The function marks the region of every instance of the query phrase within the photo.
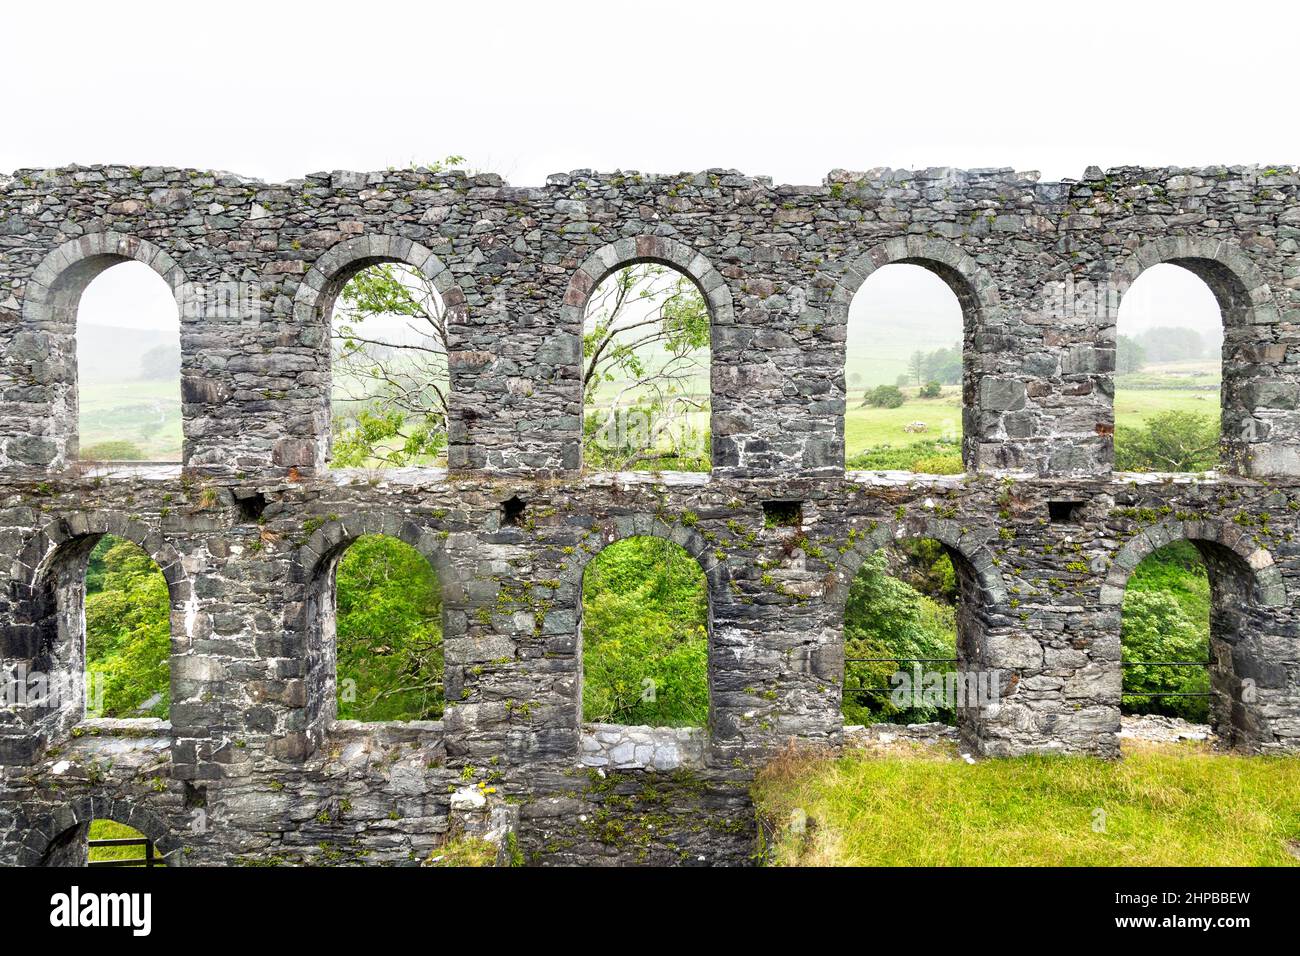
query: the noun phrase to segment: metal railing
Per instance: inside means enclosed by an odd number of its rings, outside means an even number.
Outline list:
[[[88,862],[88,867],[146,867],[165,866],[165,862],[160,857],[156,857],[154,845],[150,838],[140,838],[92,839],[87,841],[91,850],[102,847],[144,846],[144,856],[125,859],[93,860]]]

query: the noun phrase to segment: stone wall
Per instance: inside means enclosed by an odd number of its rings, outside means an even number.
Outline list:
[[[479,785],[518,810],[518,844],[529,862],[743,862],[754,848],[747,780],[767,756],[791,739],[837,746],[843,741],[841,613],[851,578],[872,550],[903,537],[933,537],[949,548],[961,583],[962,668],[999,672],[1000,705],[964,716],[962,745],[988,757],[1042,751],[1116,754],[1119,727],[1119,607],[1129,572],[1159,545],[1181,538],[1197,543],[1212,570],[1217,731],[1227,743],[1250,752],[1300,750],[1300,632],[1293,607],[1300,555],[1292,537],[1300,504],[1300,176],[1290,167],[1089,170],[1081,182],[1043,183],[1008,170],[834,172],[818,187],[779,186],[727,170],[674,176],[578,172],[553,176],[543,188],[508,187],[495,176],[415,171],[321,174],[270,186],[230,174],[123,166],[21,171],[0,179],[0,667],[74,675],[80,672],[84,566],[93,543],[106,532],[138,542],[164,569],[172,599],[172,712],[166,726],[100,727],[84,722],[76,695],[63,706],[0,709],[0,861],[31,863],[63,859],[90,816],[114,816],[153,837],[174,862],[410,862],[425,860],[448,830],[454,792]],[[690,735],[690,758],[584,767],[605,729],[580,726],[581,578],[585,563],[608,542],[654,533],[683,545],[706,571],[710,598],[710,726]],[[713,471],[711,475],[612,475],[583,472],[580,453],[580,333],[584,301],[603,276],[631,261],[660,261],[691,275],[705,294],[712,314]],[[843,473],[846,312],[853,293],[876,267],[906,261],[932,269],[962,302],[966,322],[965,476],[938,477]],[[328,471],[329,307],[357,269],[382,261],[406,262],[432,278],[451,314],[451,470]],[[1115,306],[1141,270],[1159,262],[1179,263],[1203,276],[1225,314],[1224,468],[1220,475],[1179,477],[1111,474]],[[132,258],[147,263],[175,290],[183,326],[184,466],[96,469],[76,462],[75,324],[78,295],[99,270]],[[329,581],[340,552],[357,536],[378,531],[419,548],[437,568],[443,589],[448,699],[440,724],[355,725],[334,721]],[[764,501],[802,504],[798,527],[765,522]],[[526,504],[519,521],[503,521],[503,502]]]

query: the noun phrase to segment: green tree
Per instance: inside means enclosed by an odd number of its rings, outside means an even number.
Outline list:
[[[1115,434],[1115,466],[1117,470],[1127,471],[1195,472],[1213,469],[1218,463],[1219,428],[1209,417],[1198,413],[1171,410],[1155,414],[1140,427],[1119,426]]]
[[[160,569],[139,546],[107,534],[100,539],[90,557],[86,579],[86,662],[91,681],[88,709],[95,709],[94,687],[102,684],[102,710],[96,716],[121,717],[167,717],[170,697],[170,602],[167,583]]]
[[[621,268],[597,286],[586,306],[583,341],[584,454],[589,465],[626,471],[670,465],[674,470],[709,470],[708,432],[690,425],[692,418],[709,411],[709,353],[711,325],[707,302],[689,277],[651,262]]]
[[[891,676],[899,671],[913,672],[913,658],[954,658],[956,654],[956,621],[954,608],[927,597],[909,584],[888,574],[886,556],[877,550],[863,564],[852,582],[846,606],[844,628],[846,658],[884,659],[867,662],[846,662],[843,707],[846,722],[867,724],[887,720],[902,722],[921,722],[938,719],[952,722],[956,715],[948,708],[924,706],[901,709],[890,700]],[[955,666],[931,662],[918,665],[925,671],[948,673]]]
[[[940,396],[942,389],[941,384],[937,381],[931,380],[921,387],[918,394],[922,398],[935,398]]]
[[[662,726],[704,726],[708,716],[708,606],[706,578],[698,563],[681,547],[658,537],[636,536],[609,545],[590,561],[584,573],[582,600],[583,713],[585,721]]]
[[[444,705],[441,595],[436,572],[420,552],[400,540],[382,535],[368,535],[358,538],[342,555],[336,573],[336,639],[340,718],[374,721],[431,720],[441,717]]]
[[[912,383],[918,386],[922,385],[926,376],[926,354],[920,350],[916,350],[911,355],[909,359],[908,368],[909,378]]]
[[[334,312],[332,379],[334,419],[333,467],[400,466],[438,460],[445,454],[448,404],[448,377],[446,312],[432,281],[410,266],[389,263],[364,268],[344,286]]]
[[[1143,346],[1135,339],[1122,335],[1117,338],[1116,361],[1116,371],[1120,374],[1128,374],[1140,372],[1146,361],[1146,352]]]
[[[1187,661],[1209,661],[1211,595],[1207,568],[1194,545],[1183,540],[1157,550],[1141,562],[1129,579],[1122,607],[1121,639],[1124,691],[1122,706],[1126,713],[1156,713],[1202,722],[1209,718],[1206,698],[1144,696],[1152,693],[1169,694],[1206,693],[1209,688],[1208,667],[1159,666],[1158,662]]]
[[[865,406],[869,405],[874,407],[897,408],[904,404],[905,398],[900,388],[892,385],[881,385],[865,392],[862,404]]]

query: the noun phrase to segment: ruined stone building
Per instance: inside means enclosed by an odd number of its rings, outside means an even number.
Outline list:
[[[108,817],[141,829],[176,863],[418,863],[483,789],[527,862],[739,862],[755,849],[749,781],[764,759],[789,741],[841,745],[842,610],[852,575],[875,548],[912,535],[942,541],[959,572],[961,667],[1002,672],[1000,705],[963,716],[962,737],[978,754],[1119,753],[1120,607],[1128,575],[1150,551],[1181,538],[1195,543],[1211,571],[1214,722],[1227,745],[1257,754],[1300,750],[1300,544],[1300,173],[1291,167],[1119,168],[1057,183],[1003,169],[833,172],[822,186],[783,186],[725,169],[678,175],[567,173],[526,189],[492,176],[405,170],[321,173],[279,185],[203,170],[102,166],[20,171],[0,178],[0,669],[70,676],[83,670],[84,570],[92,546],[106,532],[140,544],[164,571],[171,593],[171,705],[169,721],[86,721],[80,699],[0,709],[0,862],[73,862],[91,817]],[[581,330],[587,295],[612,270],[641,260],[669,264],[695,281],[711,309],[712,474],[599,474],[582,468]],[[844,349],[848,303],[873,270],[900,261],[929,268],[955,292],[965,314],[963,476],[844,472]],[[405,263],[431,278],[450,311],[450,468],[377,473],[329,469],[330,308],[349,276],[379,262]],[[631,535],[662,535],[695,556],[708,578],[710,719],[707,729],[601,731],[580,722],[583,565],[606,544]],[[1191,269],[1215,292],[1224,319],[1223,468],[1207,476],[1113,473],[1114,309],[1134,279],[1159,262]],[[76,335],[79,294],[98,273],[128,259],[147,264],[173,289],[181,318],[184,466],[88,468],[78,461]],[[374,724],[335,721],[332,585],[337,557],[360,534],[388,533],[416,547],[437,569],[444,593],[447,713],[441,722]],[[798,513],[798,529],[764,520],[773,507]]]

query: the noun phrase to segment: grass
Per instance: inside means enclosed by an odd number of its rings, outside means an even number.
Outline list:
[[[433,851],[424,865],[439,867],[491,867],[496,865],[499,850],[496,845],[480,837],[462,836],[450,840]]]
[[[845,445],[846,461],[850,469],[872,470],[883,469],[960,472],[961,405],[960,386],[948,386],[943,389],[939,397],[931,399],[919,398],[915,387],[902,389],[907,399],[901,407],[891,409],[861,405],[861,389],[851,395],[845,419]],[[948,467],[937,467],[932,463],[923,468],[916,467],[916,460],[932,459],[937,456],[953,459]],[[927,426],[924,432],[907,432],[905,427],[918,420]]]
[[[87,837],[92,840],[107,839],[141,839],[145,835],[128,826],[111,820],[98,819],[91,822]],[[144,846],[119,846],[117,847],[96,847],[89,849],[89,862],[139,859],[143,867]],[[162,855],[154,847],[153,854],[157,866],[162,864]]]
[[[177,380],[138,380],[125,382],[97,384],[82,388],[79,393],[79,439],[81,448],[88,449],[95,445],[113,441],[129,441],[138,448],[144,461],[181,461],[182,431],[179,386]]]
[[[1221,755],[1195,744],[1131,746],[1121,762],[1086,757],[1042,756],[982,761],[973,765],[934,750],[891,751],[884,755],[854,750],[837,759],[788,751],[761,772],[753,790],[761,814],[783,824],[804,811],[808,824],[804,836],[786,825],[771,850],[777,865],[880,866],[1123,866],[1298,866],[1300,849],[1300,758]]]

